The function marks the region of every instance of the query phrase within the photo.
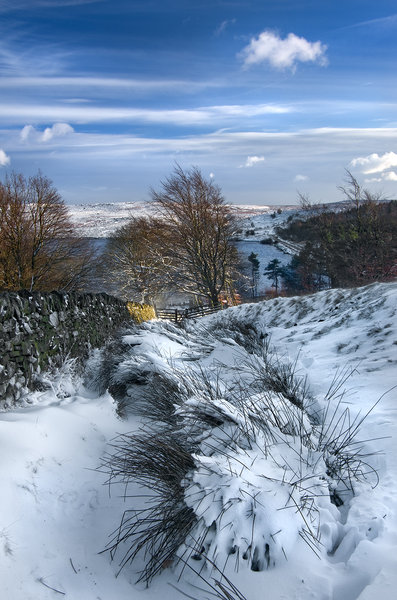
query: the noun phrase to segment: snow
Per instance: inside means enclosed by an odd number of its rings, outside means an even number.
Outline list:
[[[106,238],[111,236],[117,228],[126,224],[133,217],[143,217],[150,216],[153,212],[153,205],[149,202],[115,202],[111,203],[86,204],[76,205],[68,205],[69,214],[79,234],[84,237],[99,238]]]
[[[112,235],[117,228],[127,223],[131,217],[144,217],[154,215],[154,203],[149,202],[116,202],[74,205],[68,205],[69,215],[81,236],[93,238],[106,238]],[[241,219],[243,229],[250,229],[252,220],[258,229],[258,236],[251,238],[260,241],[266,234],[274,232],[274,226],[284,222],[291,210],[297,207],[284,206],[282,207],[276,206],[236,205],[230,205],[239,220]],[[272,219],[271,214],[278,209],[282,209],[283,213],[277,214],[276,219]]]
[[[91,362],[91,372],[100,368],[100,362],[113,356],[113,380],[126,383],[129,401],[145,386],[131,382],[132,371],[166,373],[180,381],[199,368],[215,377],[220,374],[218,400],[211,403],[199,387],[177,410],[181,419],[199,407],[227,419],[228,429],[215,428],[200,438],[195,458],[196,468],[184,483],[187,501],[207,523],[221,519],[216,543],[223,552],[232,536],[222,519],[232,520],[235,536],[245,531],[248,493],[258,492],[257,500],[267,507],[268,518],[258,525],[257,531],[282,531],[283,543],[274,542],[274,565],[255,573],[240,562],[238,572],[234,571],[235,561],[227,563],[226,573],[247,599],[300,600],[392,600],[397,584],[397,408],[396,397],[397,347],[397,283],[389,283],[348,290],[332,290],[301,298],[286,298],[232,308],[189,324],[186,332],[164,323],[152,322],[123,334],[121,351],[111,350],[102,358],[97,352]],[[120,522],[124,510],[136,507],[146,500],[131,497],[142,492],[133,482],[127,488],[121,483],[106,484],[107,476],[99,467],[118,435],[141,431],[146,420],[132,407],[120,418],[115,400],[107,390],[94,391],[95,386],[74,376],[67,366],[49,381],[49,390],[31,393],[22,408],[0,413],[1,490],[0,499],[0,598],[7,600],[43,600],[64,597],[70,600],[87,600],[176,598],[177,592],[170,584],[198,599],[210,596],[203,581],[186,569],[178,581],[178,569],[164,568],[147,589],[135,584],[144,559],[140,556],[118,574],[120,555],[112,561],[107,551],[102,553]],[[311,410],[326,406],[325,399],[333,380],[342,381],[337,415],[348,409],[351,420],[364,418],[356,438],[363,441],[355,446],[378,473],[369,473],[367,479],[354,484],[355,495],[338,509],[322,491],[318,496],[318,524],[321,529],[321,544],[315,553],[299,536],[300,516],[291,509],[277,510],[285,501],[286,488],[278,484],[280,466],[284,459],[296,471],[292,462],[298,438],[285,431],[284,442],[290,440],[290,445],[274,444],[271,461],[261,450],[263,446],[259,433],[252,448],[236,449],[233,455],[205,453],[205,442],[217,438],[219,444],[225,444],[224,433],[234,431],[244,419],[228,395],[237,372],[251,386],[247,364],[257,360],[250,349],[249,325],[268,338],[279,363],[296,363],[296,374],[306,380],[313,396]],[[269,394],[267,400],[283,417],[284,397]],[[259,389],[251,398],[253,412],[263,394]],[[245,340],[235,326],[236,320],[248,327]],[[313,489],[325,489],[326,481],[313,478]],[[308,419],[302,423],[309,436],[316,429]],[[322,458],[319,453],[314,456],[320,471]],[[233,507],[229,515],[221,510],[225,505]],[[276,431],[272,421],[268,431]]]

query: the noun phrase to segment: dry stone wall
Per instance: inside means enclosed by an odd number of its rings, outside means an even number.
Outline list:
[[[40,372],[60,367],[67,357],[76,357],[83,360],[87,357],[91,349],[103,345],[106,341],[119,326],[131,318],[125,303],[121,300],[106,294],[46,293],[21,291],[17,293],[0,292],[0,408],[6,408],[16,403],[28,389],[33,389],[40,382]]]

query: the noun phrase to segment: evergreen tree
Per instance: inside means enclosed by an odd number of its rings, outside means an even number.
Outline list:
[[[252,297],[255,298],[258,294],[259,269],[260,263],[258,259],[258,255],[252,251],[247,260],[251,263],[251,281]]]
[[[274,287],[277,295],[278,295],[278,291],[280,282],[283,272],[283,268],[280,261],[278,259],[274,259],[269,262],[264,273],[268,277],[272,280],[272,287]]]

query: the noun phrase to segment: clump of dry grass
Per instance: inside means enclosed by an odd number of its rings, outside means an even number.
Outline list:
[[[171,564],[179,547],[189,534],[196,519],[194,512],[184,503],[184,493],[181,482],[189,470],[194,468],[194,462],[190,451],[185,448],[169,430],[163,433],[120,436],[111,446],[112,450],[105,459],[101,468],[109,475],[108,483],[121,482],[127,485],[131,480],[150,490],[146,507],[138,510],[131,509],[124,512],[119,528],[114,533],[107,549],[113,558],[118,548],[126,548],[120,561],[120,569],[133,560],[142,550],[147,560],[146,565],[138,580],[148,582],[159,572]]]
[[[115,440],[101,468],[108,476],[108,483],[124,483],[126,501],[134,504],[134,497],[128,495],[129,483],[141,485],[145,503],[143,508],[126,510],[107,548],[113,557],[121,553],[120,569],[142,554],[146,563],[138,579],[148,584],[154,576],[171,564],[194,569],[192,561],[222,569],[229,558],[236,561],[236,567],[245,563],[253,570],[266,569],[287,554],[282,519],[290,519],[301,537],[316,553],[321,552],[318,500],[320,496],[338,505],[344,502],[344,490],[354,494],[354,482],[377,474],[368,464],[364,446],[356,439],[364,417],[351,419],[348,409],[342,409],[343,387],[349,375],[347,371],[336,376],[325,399],[325,409],[321,411],[311,395],[306,380],[297,375],[297,363],[284,362],[272,353],[269,340],[252,328],[245,343],[251,354],[236,365],[234,378],[221,367],[206,369],[198,364],[179,371],[171,362],[164,371],[152,373],[134,404],[145,418],[143,429],[139,434],[122,435]],[[238,598],[238,592],[220,580],[214,585],[221,598]],[[245,520],[237,524],[235,517],[237,508],[245,514]],[[281,526],[268,529],[270,511],[275,511],[273,522]],[[241,330],[234,335],[235,340],[244,335]],[[276,511],[273,497],[279,498]],[[273,465],[267,476],[267,464]]]

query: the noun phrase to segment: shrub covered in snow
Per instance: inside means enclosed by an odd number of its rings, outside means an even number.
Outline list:
[[[370,477],[371,470],[360,453],[356,438],[360,423],[350,420],[348,409],[339,411],[347,372],[335,378],[326,397],[321,403],[310,394],[305,380],[297,375],[295,367],[273,354],[267,336],[254,327],[238,326],[232,320],[227,327],[205,329],[206,340],[201,346],[191,334],[168,324],[148,323],[123,338],[124,359],[113,360],[114,369],[106,363],[105,381],[123,391],[123,409],[138,411],[145,416],[142,433],[123,436],[116,440],[102,467],[111,481],[139,482],[148,501],[141,509],[127,509],[109,547],[112,554],[121,553],[121,568],[143,552],[146,565],[139,579],[148,582],[165,567],[173,564],[183,569],[189,564],[216,565],[220,570],[232,559],[237,568],[247,565],[253,571],[263,570],[287,558],[301,538],[317,553],[332,550],[337,538],[339,512],[337,508],[353,495],[355,482]],[[232,360],[202,361],[210,348],[213,356],[220,341],[230,343]],[[150,345],[148,335],[158,328],[173,347],[173,360],[167,360],[167,348]],[[145,374],[142,381],[137,380],[137,372]]]

